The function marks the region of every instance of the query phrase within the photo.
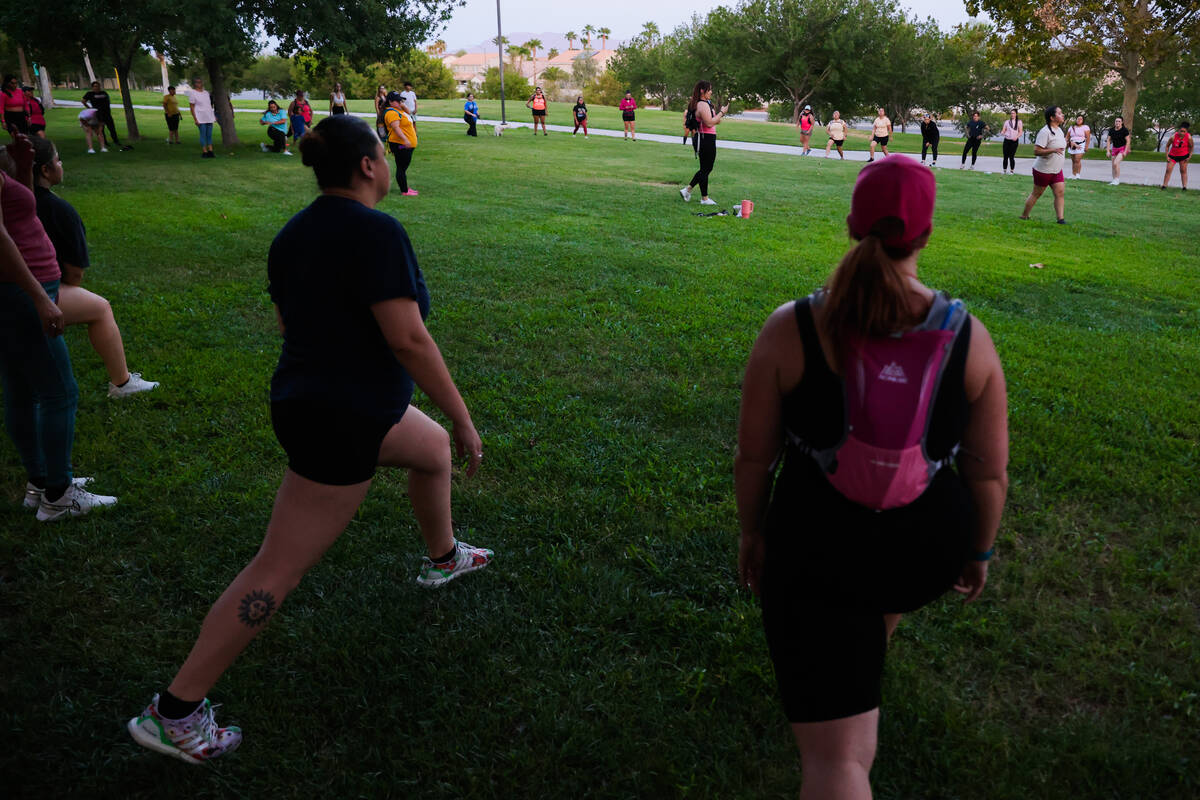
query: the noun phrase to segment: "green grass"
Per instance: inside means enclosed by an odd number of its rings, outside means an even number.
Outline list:
[[[730,119],[722,121],[718,132],[722,139],[782,145],[800,146],[797,128],[789,123],[762,122]],[[682,112],[638,109],[636,123],[638,132],[682,137]],[[462,118],[463,100],[418,100],[418,116]],[[589,104],[589,128],[623,130],[621,112],[615,107]],[[923,142],[916,124],[909,127],[916,133],[895,132],[889,144],[890,152],[919,153]],[[572,125],[572,103],[549,103],[547,119],[549,125]],[[506,101],[505,116],[508,121],[530,122],[533,118],[522,100]],[[844,150],[868,151],[871,132],[851,129],[848,133]],[[959,157],[965,140],[961,137],[942,137],[940,152],[944,158]],[[500,100],[479,100],[480,114],[483,119],[500,121],[501,113]],[[160,106],[162,96],[158,92],[138,91],[132,93],[135,104]],[[1163,153],[1132,150],[1125,160],[1162,162],[1166,159]],[[979,155],[1002,157],[1001,142],[986,142],[979,148]],[[348,100],[351,110],[357,112],[371,112],[374,108],[372,100]],[[810,147],[823,150],[827,142],[823,127],[818,127],[810,142]],[[233,103],[239,109],[265,109],[267,101],[239,100]],[[327,98],[314,92],[310,100],[316,112],[328,110]],[[55,98],[78,100],[83,93],[71,90],[54,90]],[[1103,148],[1091,148],[1084,157],[1089,160],[1108,160]],[[1033,158],[1032,145],[1023,142],[1017,157]],[[183,98],[180,104],[186,115],[187,100]],[[279,98],[284,107],[289,98]]]
[[[86,285],[113,301],[132,367],[164,385],[153,394],[109,402],[103,368],[80,329],[67,334],[81,390],[75,465],[122,502],[109,512],[54,526],[39,525],[17,507],[24,478],[9,440],[0,443],[0,783],[9,797],[235,797],[795,797],[799,763],[776,695],[755,601],[734,588],[737,528],[730,475],[742,367],[759,326],[773,307],[814,288],[848,247],[843,226],[857,165],[722,150],[711,190],[720,201],[756,200],[753,219],[701,218],[675,194],[696,166],[685,147],[552,137],[465,138],[460,127],[425,123],[409,179],[423,194],[381,203],[408,228],[434,297],[430,324],[483,436],[488,460],[476,478],[455,480],[455,519],[467,541],[497,549],[494,567],[434,593],[413,584],[421,548],[399,474],[382,472],[349,530],[213,691],[220,717],[248,731],[240,752],[199,771],[137,748],[121,727],[178,668],[209,605],[258,547],[285,462],[267,422],[267,385],[280,346],[266,289],[265,250],[280,226],[315,195],[311,174],[295,159],[257,153],[256,137],[231,155],[199,160],[190,129],[184,147],[166,148],[160,115],[141,115],[147,139],[132,152],[85,156],[76,126],[51,117],[67,166],[61,193],[81,211],[94,253]],[[1011,403],[1012,491],[986,593],[971,607],[948,597],[905,619],[889,652],[875,784],[879,798],[1192,798],[1200,794],[1200,618],[1200,377],[1200,225],[1195,194],[1080,182],[1067,186],[1068,227],[1056,226],[1046,199],[1029,223],[1016,220],[1027,183],[942,171],[933,241],[920,260],[924,280],[963,298],[993,333],[1007,373]]]

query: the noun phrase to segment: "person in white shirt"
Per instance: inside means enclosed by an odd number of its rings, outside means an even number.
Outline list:
[[[881,148],[884,156],[890,155],[887,148],[893,128],[891,120],[887,116],[884,108],[879,108],[877,117],[873,120],[872,135],[870,146],[870,155],[868,162],[874,161],[877,144]]]
[[[1091,131],[1090,127],[1085,123],[1083,115],[1078,115],[1074,125],[1067,129],[1068,147],[1067,153],[1072,157],[1072,180],[1081,178],[1082,160],[1089,147]]]
[[[402,104],[415,124],[416,119],[417,101],[417,97],[410,82],[404,82],[404,91],[400,93],[402,100]]]
[[[840,158],[844,160],[844,154],[843,147],[846,137],[848,128],[845,122],[841,120],[839,111],[832,112],[832,118],[826,126],[826,130],[828,139],[824,157],[828,158],[832,147],[836,147]]]
[[[202,158],[215,158],[212,143],[213,128],[216,118],[210,93],[204,90],[202,80],[196,78],[193,82],[193,88],[188,94],[190,111],[194,122],[197,126],[202,150]]]
[[[1034,148],[1036,157],[1033,164],[1033,174],[1034,186],[1026,201],[1021,219],[1027,220],[1034,205],[1047,186],[1051,187],[1054,197],[1053,201],[1058,224],[1065,224],[1064,211],[1065,204],[1063,168],[1067,143],[1066,136],[1061,126],[1064,121],[1064,117],[1061,107],[1053,106],[1045,110],[1046,126],[1042,128],[1036,136]]]

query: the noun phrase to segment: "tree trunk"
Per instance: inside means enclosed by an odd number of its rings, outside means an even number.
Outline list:
[[[235,127],[234,114],[232,107],[223,63],[220,59],[205,57],[204,62],[209,75],[212,100],[217,121],[221,131],[222,147],[233,148],[240,144]]]
[[[132,45],[124,52],[120,52],[119,47],[115,45],[111,47],[118,78],[118,84],[122,99],[126,123],[128,140],[140,142],[141,138],[130,92],[129,77],[133,56],[137,49],[136,45]]]
[[[22,86],[29,86],[33,83],[26,56],[23,46],[18,45],[17,50],[21,74]]]
[[[1142,87],[1142,69],[1137,53],[1129,52],[1122,56],[1126,67],[1120,72],[1124,85],[1122,116],[1125,125],[1132,133],[1135,137],[1139,130],[1134,127],[1134,118],[1139,91]],[[1132,139],[1129,144],[1133,144]]]

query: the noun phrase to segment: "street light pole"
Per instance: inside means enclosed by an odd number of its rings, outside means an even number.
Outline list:
[[[502,125],[506,125],[505,106],[504,69],[504,44],[501,27],[500,0],[496,0],[497,16],[497,42],[499,54],[499,71],[500,77],[501,99]]]

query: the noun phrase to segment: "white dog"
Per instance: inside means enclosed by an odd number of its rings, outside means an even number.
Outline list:
[[[500,137],[503,132],[504,126],[500,124],[496,124],[493,128],[494,136]]]

